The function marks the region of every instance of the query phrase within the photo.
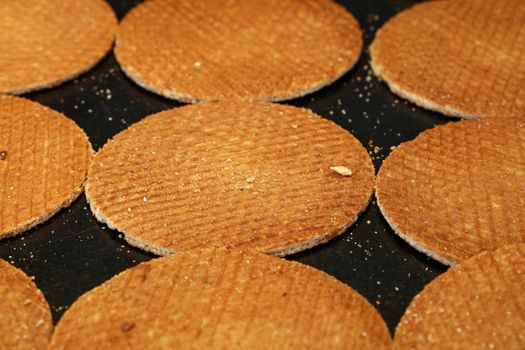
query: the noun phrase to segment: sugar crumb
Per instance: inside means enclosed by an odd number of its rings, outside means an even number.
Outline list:
[[[333,166],[329,169],[343,176],[350,176],[352,175],[352,171],[346,167],[344,166]]]

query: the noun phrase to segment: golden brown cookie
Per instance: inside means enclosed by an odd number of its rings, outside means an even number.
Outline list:
[[[117,20],[110,6],[104,0],[17,0],[15,1],[1,1],[0,6],[0,45],[0,92],[18,94],[58,85],[90,69],[110,50],[117,27]]]
[[[301,264],[257,253],[232,250],[192,250],[152,260],[125,271],[79,298],[64,315],[57,326],[49,349],[270,349],[390,349],[392,341],[385,323],[375,308],[357,292],[323,272]]]
[[[464,349],[462,350],[488,349],[522,350],[525,344],[525,271],[525,244],[503,246],[495,251],[488,251],[469,259],[450,269],[426,286],[422,292],[415,297],[398,325],[395,336],[394,349],[399,350],[412,349],[431,350]]]
[[[243,99],[277,101],[298,97],[315,91],[333,82],[353,67],[359,57],[362,46],[362,34],[357,21],[345,8],[330,0],[212,0],[204,1],[182,0],[151,0],[143,3],[131,10],[122,21],[118,30],[115,55],[125,73],[140,86],[158,94],[185,102]]]
[[[0,350],[42,350],[46,349],[51,337],[53,326],[49,307],[42,293],[25,273],[6,262],[0,259]]]
[[[219,102],[172,109],[146,118],[117,135],[99,151],[88,175],[86,194],[92,210],[100,221],[122,232],[129,243],[156,254],[165,255],[175,251],[203,247],[234,247],[257,250],[277,255],[286,255],[318,245],[344,232],[367,206],[373,190],[374,170],[371,160],[363,146],[347,131],[305,109],[261,102]],[[338,166],[351,171],[351,176],[342,174]]]
[[[489,119],[454,122],[425,131],[414,140],[399,145],[384,162],[378,174],[376,186],[377,202],[383,214],[396,233],[417,249],[445,264],[458,263],[485,250],[492,250],[502,245],[525,241],[525,151],[525,120],[521,118],[493,118]]]
[[[525,37],[525,8],[523,0],[487,0],[483,1],[431,1],[416,5],[390,19],[378,32],[370,48],[372,68],[377,75],[385,81],[393,92],[422,107],[440,112],[446,115],[466,118],[525,116]]]
[[[0,95],[0,238],[12,236],[27,230],[46,220],[64,207],[68,206],[82,191],[88,168],[93,156],[93,151],[85,133],[71,120],[59,113],[37,103],[22,98]]]

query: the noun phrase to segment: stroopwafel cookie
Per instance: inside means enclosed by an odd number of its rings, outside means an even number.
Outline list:
[[[305,265],[257,253],[232,250],[192,250],[157,259],[141,264],[122,273],[82,296],[66,312],[56,327],[51,343],[50,349],[288,349],[390,349],[392,341],[385,323],[373,306],[354,290],[326,274]]]
[[[24,350],[46,350],[51,337],[53,327],[50,310],[48,305],[42,293],[25,273],[0,258],[0,349],[5,350],[11,349]]]
[[[523,313],[525,305],[525,244],[503,246],[495,251],[488,251],[469,259],[454,267],[437,278],[424,288],[422,292],[415,297],[402,318],[396,330],[394,345],[395,350],[414,349],[436,350],[459,349],[494,349],[517,350],[523,349],[525,338],[525,317]]]
[[[488,0],[484,1],[431,1],[416,5],[392,18],[378,31],[370,49],[372,67],[376,75],[385,81],[393,92],[425,108],[437,111],[446,115],[467,118],[525,116],[525,91],[522,87],[525,82],[525,7],[522,0]]]
[[[111,48],[117,26],[117,20],[110,6],[103,0],[18,0],[14,1],[1,1],[0,6],[0,73],[0,92],[18,94],[54,86],[73,78],[93,67]]]
[[[425,131],[416,138],[397,147],[384,162],[378,174],[376,186],[376,195],[379,208],[396,233],[417,249],[445,264],[455,264],[485,250],[492,250],[502,245],[525,241],[525,218],[523,214],[525,207],[525,121],[521,118],[491,118],[487,119],[454,122]]]
[[[77,198],[82,191],[88,168],[93,156],[93,151],[85,133],[72,120],[57,112],[37,103],[18,97],[0,95],[0,238],[12,236],[27,230],[44,221]]]
[[[298,97],[317,90],[333,82],[353,67],[359,57],[362,45],[362,34],[357,21],[345,8],[330,0],[215,0],[203,1],[181,0],[155,0],[145,2],[132,9],[121,22],[117,36],[115,55],[124,72],[139,85],[146,89],[169,98],[187,102],[241,99],[276,101]]]
[[[88,175],[86,194],[92,210],[98,219],[121,232],[130,244],[160,255],[168,254],[178,250],[202,247],[234,247],[257,250],[278,255],[286,255],[318,245],[345,231],[366,207],[373,191],[374,169],[370,158],[363,146],[347,131],[305,109],[261,102],[219,102],[172,109],[146,118],[117,135],[98,152]]]

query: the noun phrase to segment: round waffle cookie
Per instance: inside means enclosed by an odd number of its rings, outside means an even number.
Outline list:
[[[117,36],[115,55],[125,73],[140,86],[158,94],[185,102],[208,101],[235,99],[269,100],[273,101],[291,99],[317,90],[333,82],[353,67],[359,57],[362,46],[362,34],[357,21],[345,8],[330,0],[214,0],[204,1],[182,0],[156,0],[145,2],[132,9],[121,22]]]
[[[91,146],[84,132],[71,120],[59,113],[39,104],[22,98],[0,95],[0,238],[11,236],[27,230],[46,220],[64,207],[68,206],[82,191],[87,172],[93,153]]]
[[[24,350],[42,350],[47,349],[51,336],[53,327],[50,310],[48,305],[42,293],[25,273],[6,262],[0,259],[0,345],[0,349],[5,350],[11,349]]]
[[[481,120],[462,121],[439,126],[421,133],[416,139],[400,145],[384,162],[378,174],[376,186],[376,195],[379,208],[396,233],[417,249],[445,264],[455,264],[485,250],[492,250],[502,245],[525,241],[525,157],[525,120],[518,118],[494,118]]]
[[[15,1],[1,1],[0,6],[0,73],[0,92],[19,94],[34,90],[55,86],[88,70],[93,66],[110,50],[117,27],[117,20],[110,6],[102,0],[17,0]]]
[[[129,243],[156,254],[165,255],[175,251],[203,247],[235,247],[258,250],[277,255],[286,255],[323,243],[342,232],[357,219],[357,215],[366,208],[372,194],[374,182],[374,169],[370,158],[363,146],[348,132],[330,121],[323,119],[306,109],[260,102],[219,102],[210,104],[201,104],[169,110],[149,117],[117,135],[99,151],[89,171],[86,192],[92,210],[100,221],[122,232]]]
[[[233,250],[192,250],[157,259],[141,264],[122,273],[79,298],[64,315],[57,326],[51,342],[50,349],[301,349],[390,349],[392,344],[389,332],[381,316],[367,300],[355,291],[327,274],[302,264],[256,253]]]
[[[485,252],[463,262],[457,266],[453,267],[430,283],[412,302],[397,327],[394,344],[395,350],[408,349],[442,350],[451,349],[494,349],[517,350],[525,348],[525,320],[523,312],[525,305],[525,244],[503,246],[495,251]]]
[[[440,112],[446,115],[467,118],[505,116],[525,116],[525,91],[522,87],[525,81],[525,32],[523,24],[525,20],[525,7],[522,0],[487,0],[485,1],[432,1],[417,5],[397,15],[387,22],[378,32],[370,48],[372,68],[377,75],[385,81],[393,92],[422,107]]]

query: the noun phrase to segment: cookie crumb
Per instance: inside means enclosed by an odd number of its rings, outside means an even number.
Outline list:
[[[352,175],[352,171],[346,167],[344,166],[333,166],[329,169],[343,176],[350,176]]]

